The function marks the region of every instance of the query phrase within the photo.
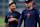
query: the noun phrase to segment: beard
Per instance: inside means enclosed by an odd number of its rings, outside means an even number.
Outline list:
[[[31,7],[31,5],[26,5],[27,8]]]
[[[29,9],[31,7],[26,7]]]
[[[30,7],[27,7],[27,10],[30,10]]]
[[[15,8],[10,9],[12,10],[13,13],[15,10]]]

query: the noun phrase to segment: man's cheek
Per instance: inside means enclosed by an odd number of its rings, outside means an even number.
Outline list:
[[[11,8],[12,10],[12,7]]]
[[[30,3],[31,6],[34,4]]]

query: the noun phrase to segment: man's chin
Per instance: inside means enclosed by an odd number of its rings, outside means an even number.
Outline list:
[[[15,10],[12,11],[15,12]]]

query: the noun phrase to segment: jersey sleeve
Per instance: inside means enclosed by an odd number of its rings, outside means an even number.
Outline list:
[[[18,26],[19,27],[20,27],[24,18],[24,13],[22,11],[22,15],[20,15]]]
[[[7,15],[5,17],[5,23],[7,23],[8,22]]]
[[[40,27],[40,20],[39,15],[39,11],[37,9],[36,14],[37,21],[39,24]]]

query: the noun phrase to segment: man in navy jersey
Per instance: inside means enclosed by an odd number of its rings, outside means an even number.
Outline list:
[[[37,11],[36,8],[33,8],[33,1],[31,0],[26,0],[26,8],[27,9],[23,10],[22,15],[21,15],[19,20],[18,27],[21,27],[21,25],[24,18],[24,27],[37,27],[37,21],[40,25],[40,20],[38,11],[40,10]]]
[[[40,10],[38,9],[37,8],[36,3],[34,1],[33,3],[33,7],[37,10]]]
[[[16,4],[16,3],[12,1],[10,1],[9,4],[10,12],[6,14],[5,19],[5,27],[17,27],[20,15],[20,13],[16,11],[15,12]]]
[[[36,7],[36,3],[34,1],[33,3],[33,7]]]

